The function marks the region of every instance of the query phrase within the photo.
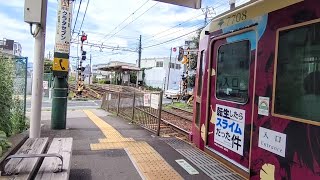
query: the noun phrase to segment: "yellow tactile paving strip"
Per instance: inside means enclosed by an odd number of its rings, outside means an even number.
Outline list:
[[[125,149],[133,163],[138,170],[143,179],[152,180],[168,180],[166,179],[174,180],[178,180],[183,179],[162,157],[162,156],[147,143],[143,141],[136,141],[131,138],[126,138],[121,135],[117,130],[94,114],[94,113],[89,110],[84,110],[84,113],[99,127],[102,132],[106,137],[105,139],[99,139],[100,143],[94,144],[90,144],[91,150],[117,149]]]

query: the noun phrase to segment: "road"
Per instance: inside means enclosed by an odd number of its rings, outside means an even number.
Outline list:
[[[80,101],[68,100],[68,108],[75,109],[96,108],[100,108],[101,102],[101,100],[96,100]],[[52,100],[50,100],[47,98],[43,98],[42,105],[42,110],[50,110],[52,106]],[[30,111],[31,109],[31,100],[32,99],[28,98],[27,99],[26,105],[27,111]],[[163,97],[163,104],[170,104],[172,101],[172,99],[168,99],[165,97]],[[173,101],[176,102],[175,98]]]
[[[101,102],[101,100],[96,100],[80,101],[68,100],[68,109],[91,109],[100,108]],[[50,110],[52,106],[52,100],[47,99],[49,98],[44,98],[42,104],[42,110]],[[31,100],[29,99],[27,99],[27,101],[26,105],[27,111],[31,111]]]

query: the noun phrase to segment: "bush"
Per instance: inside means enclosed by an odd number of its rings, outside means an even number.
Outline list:
[[[10,136],[21,132],[26,130],[27,126],[24,109],[24,97],[21,92],[25,84],[25,76],[24,76],[26,69],[22,67],[26,65],[14,58],[7,57],[0,54],[0,116],[0,155],[11,145],[6,138]]]
[[[5,132],[1,131],[0,132],[0,158],[4,152],[9,148],[11,147],[11,144],[8,140]]]
[[[145,86],[146,90],[155,91],[162,91],[162,89],[161,88],[149,86],[145,85],[144,88]]]
[[[0,56],[0,107],[0,131],[2,131],[9,136],[12,134],[12,130],[13,124],[11,120],[10,122],[11,114],[11,110],[13,102],[12,98],[13,96],[13,76],[14,64],[12,60],[8,58],[1,55]]]

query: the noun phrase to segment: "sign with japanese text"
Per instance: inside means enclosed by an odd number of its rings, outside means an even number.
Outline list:
[[[244,137],[245,112],[244,110],[220,105],[216,104],[216,113],[217,113],[214,132],[214,142],[230,150],[239,154],[239,155],[243,155]]]
[[[43,81],[43,89],[45,90],[49,89],[49,85],[48,81]]]
[[[258,145],[259,147],[268,151],[274,153],[283,157],[285,157],[286,145],[286,134],[285,134],[268,129],[261,127],[259,127],[259,136]]]
[[[159,100],[160,98],[158,94],[151,94],[151,108],[158,109],[159,107]]]
[[[144,94],[144,106],[146,107],[150,107],[151,103],[151,94]]]
[[[72,8],[72,2],[74,1],[64,0],[60,0],[59,3],[58,8],[57,19],[58,19],[57,23],[55,41],[55,52],[69,54],[70,48],[71,32],[71,28]]]
[[[259,96],[258,112],[259,115],[269,116],[269,97],[263,97]]]

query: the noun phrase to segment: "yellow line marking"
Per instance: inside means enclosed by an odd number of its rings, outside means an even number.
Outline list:
[[[163,158],[163,157],[146,142],[142,141],[135,141],[134,139],[130,138],[123,137],[117,130],[94,114],[94,113],[89,110],[84,110],[84,113],[95,123],[106,137],[107,138],[102,139],[98,139],[100,143],[94,144],[90,144],[91,151],[92,150],[120,149],[125,149],[129,156],[132,162],[138,170],[140,175],[143,176],[143,179],[152,180],[168,180],[166,179],[175,180],[179,180],[183,179]]]

